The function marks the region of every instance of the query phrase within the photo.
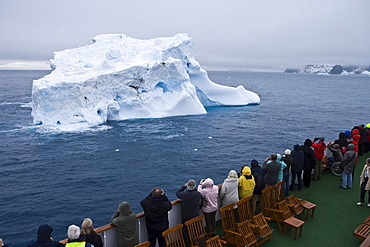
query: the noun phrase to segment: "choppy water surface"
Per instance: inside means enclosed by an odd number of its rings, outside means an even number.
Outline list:
[[[172,117],[160,119],[142,119],[112,122],[87,131],[72,133],[41,129],[32,124],[30,103],[32,80],[44,76],[49,71],[0,71],[0,165],[0,186],[1,190],[0,207],[0,237],[13,246],[23,246],[35,239],[38,226],[46,223],[54,227],[54,239],[63,239],[68,226],[72,224],[80,225],[84,217],[91,217],[96,226],[107,224],[121,201],[128,201],[136,213],[142,211],[139,203],[155,185],[163,188],[170,199],[175,199],[175,191],[190,178],[197,180],[208,177],[220,184],[231,169],[238,169],[255,158],[261,162],[273,152],[281,153],[287,148],[292,149],[294,144],[302,144],[305,139],[323,136],[328,140],[336,139],[339,132],[356,125],[370,122],[369,111],[367,106],[370,78],[359,76],[323,76],[300,74],[221,72],[209,72],[210,79],[220,84],[233,86],[244,85],[246,89],[256,92],[261,96],[261,105],[241,107],[209,107],[207,115]]]

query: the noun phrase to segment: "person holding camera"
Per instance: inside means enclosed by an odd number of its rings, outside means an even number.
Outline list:
[[[218,210],[218,194],[219,190],[218,186],[214,185],[214,183],[212,179],[208,178],[206,179],[202,179],[198,187],[198,191],[200,192],[203,197],[204,202],[202,208],[203,214],[205,215],[206,227],[206,233],[208,233],[215,232],[216,224],[215,218],[217,210]]]

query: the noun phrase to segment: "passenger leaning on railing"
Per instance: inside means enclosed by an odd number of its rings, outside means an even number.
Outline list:
[[[214,183],[212,179],[208,178],[206,179],[202,179],[198,187],[198,191],[202,194],[204,203],[203,204],[202,209],[204,216],[205,214],[206,228],[206,233],[210,233],[215,231],[216,223],[215,219],[216,213],[218,209],[218,193],[219,189],[218,186],[214,185]]]

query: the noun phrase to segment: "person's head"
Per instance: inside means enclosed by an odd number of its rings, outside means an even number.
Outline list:
[[[196,182],[193,180],[189,180],[187,183],[187,189],[190,190],[194,190],[196,187]]]
[[[37,233],[37,238],[39,242],[45,242],[50,240],[51,235],[53,231],[53,229],[50,225],[46,224],[43,224],[39,226]]]
[[[89,235],[92,231],[93,233],[93,223],[91,219],[90,218],[86,218],[82,223],[81,228],[81,233],[86,236],[87,235]]]
[[[338,144],[334,144],[333,147],[335,149],[340,149],[340,145]]]
[[[348,144],[347,149],[347,151],[354,151],[355,145],[353,144]]]
[[[321,143],[325,141],[325,138],[324,137],[320,137],[319,140],[320,144]]]
[[[259,165],[259,164],[257,160],[253,159],[250,164],[251,164],[251,166],[252,168],[260,166]]]
[[[243,176],[244,175],[250,176],[251,174],[251,169],[247,166],[245,166],[242,172]]]
[[[272,153],[271,155],[271,159],[272,161],[276,161],[277,159],[277,154],[276,153]]]
[[[238,178],[238,176],[235,170],[230,170],[228,177],[229,178]]]
[[[80,228],[78,226],[74,225],[70,225],[68,228],[67,234],[69,239],[72,240],[78,239],[80,236]]]
[[[306,139],[304,143],[304,146],[311,146],[312,145],[312,141],[310,139]]]
[[[119,211],[122,216],[127,216],[131,214],[132,213],[130,204],[127,202],[121,202],[119,205],[119,209],[118,209]]]
[[[162,190],[158,187],[154,187],[156,188],[153,188],[152,192],[152,196],[155,197],[159,198],[159,196],[160,198],[162,194]]]
[[[290,149],[286,149],[284,152],[285,157],[286,156],[289,156],[291,154],[291,150]]]
[[[3,240],[0,238],[0,247],[4,246]]]
[[[370,158],[367,158],[366,161],[366,163],[369,167],[370,165]]]
[[[280,161],[281,159],[281,155],[279,154],[277,154],[277,160]]]

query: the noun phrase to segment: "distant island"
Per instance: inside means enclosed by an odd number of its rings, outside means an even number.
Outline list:
[[[370,66],[347,65],[338,65],[316,64],[311,64],[306,66],[303,72],[303,73],[310,74],[324,74],[331,75],[350,74],[359,74],[370,75]],[[283,72],[286,73],[300,73],[300,69],[288,68]]]

